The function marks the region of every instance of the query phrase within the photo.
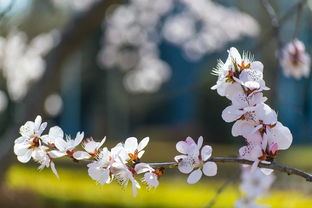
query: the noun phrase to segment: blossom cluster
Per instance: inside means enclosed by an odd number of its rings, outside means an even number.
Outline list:
[[[269,105],[265,104],[267,98],[263,96],[263,91],[268,89],[263,78],[263,64],[258,61],[254,61],[250,54],[245,53],[241,56],[237,49],[232,47],[228,52],[229,54],[225,63],[219,62],[214,72],[218,77],[217,83],[211,88],[217,90],[218,94],[227,98],[231,101],[231,105],[224,109],[222,113],[223,120],[227,122],[235,122],[232,128],[232,136],[243,136],[247,144],[239,149],[239,153],[241,158],[254,161],[253,167],[256,168],[259,162],[262,161],[269,164],[276,156],[281,151],[289,148],[292,142],[292,135],[289,129],[281,124],[277,119],[277,114]],[[263,169],[263,172],[269,174],[272,170]]]
[[[101,184],[111,183],[115,179],[121,186],[127,186],[129,180],[132,184],[132,188],[134,196],[137,194],[137,189],[140,188],[138,181],[133,177],[137,174],[143,174],[142,182],[146,183],[149,188],[156,187],[159,185],[158,179],[163,173],[163,168],[155,169],[145,163],[141,163],[140,160],[144,153],[144,149],[149,141],[149,137],[143,138],[139,144],[135,137],[130,137],[123,143],[119,143],[109,151],[107,147],[102,147],[106,138],[99,142],[94,141],[92,137],[88,138],[84,138],[84,132],[78,132],[75,138],[71,139],[71,137],[64,134],[63,130],[57,126],[50,128],[48,134],[42,134],[47,126],[46,122],[42,123],[41,115],[36,117],[35,121],[27,121],[20,129],[21,136],[15,140],[14,151],[19,161],[23,163],[29,162],[31,158],[40,164],[39,169],[46,167],[50,167],[56,176],[58,176],[53,160],[62,157],[66,156],[76,161],[84,160],[88,162],[88,173],[91,178]],[[81,151],[77,148],[81,145]]]
[[[275,179],[275,177],[273,174],[269,175],[264,175],[258,168],[254,171],[250,171],[248,167],[244,167],[246,168],[242,168],[242,172],[241,176],[242,182],[240,186],[241,191],[244,193],[243,197],[242,197],[235,202],[235,207],[240,208],[264,208],[268,206],[261,205],[256,203],[256,200],[264,196],[268,191]]]
[[[103,147],[106,137],[99,142],[95,141],[92,137],[84,138],[84,132],[78,132],[75,138],[65,135],[63,131],[60,127],[56,126],[50,128],[48,134],[42,134],[48,125],[45,121],[43,124],[41,116],[37,116],[34,122],[28,121],[20,127],[20,137],[15,140],[14,151],[19,161],[23,163],[27,163],[32,159],[40,164],[39,169],[48,168],[50,167],[55,175],[59,177],[53,161],[57,158],[66,156],[77,162],[82,161],[87,161],[88,172],[89,176],[99,184],[109,184],[114,180],[124,187],[130,182],[132,183],[132,190],[135,197],[137,193],[137,189],[141,187],[135,176],[139,174],[144,174],[141,180],[149,189],[157,187],[159,184],[158,178],[164,174],[164,167],[154,168],[150,164],[141,162],[141,158],[145,152],[144,149],[147,145],[150,137],[146,137],[139,142],[136,137],[130,137],[126,139],[124,143],[119,143],[114,147],[109,150],[107,147]],[[187,181],[190,185],[199,181],[203,173],[207,176],[214,176],[217,172],[217,167],[215,163],[208,160],[212,154],[212,149],[208,144],[202,147],[203,141],[203,137],[199,138],[197,144],[192,138],[188,137],[185,141],[179,141],[176,146],[177,150],[182,154],[175,157],[179,170],[183,173],[190,174]]]

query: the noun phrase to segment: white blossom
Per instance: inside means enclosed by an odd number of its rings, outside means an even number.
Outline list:
[[[189,136],[185,141],[181,141],[176,144],[176,149],[184,155],[179,155],[174,158],[178,163],[178,168],[181,172],[186,174],[190,173],[190,174],[187,180],[188,184],[193,184],[198,182],[202,176],[202,172],[207,176],[213,176],[217,174],[217,167],[216,163],[208,161],[212,154],[212,148],[208,145],[202,146],[203,142],[203,138],[200,136],[196,145],[195,141]]]
[[[282,55],[280,62],[281,65],[285,76],[290,77],[294,77],[295,79],[299,79],[303,77],[308,77],[310,73],[310,57],[305,51],[305,47],[304,43],[297,39],[295,39],[289,43],[283,48]]]
[[[92,157],[97,158],[100,152],[99,150],[100,148],[104,143],[106,139],[107,138],[103,138],[101,142],[96,142],[92,139],[94,138],[87,138],[82,144],[82,145],[85,150],[86,151],[76,151],[73,153],[73,157],[78,160],[88,159]]]

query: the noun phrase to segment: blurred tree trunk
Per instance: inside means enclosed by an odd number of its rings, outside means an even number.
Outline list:
[[[71,56],[74,51],[87,39],[88,39],[93,32],[100,26],[108,8],[114,4],[121,4],[123,0],[104,0],[96,2],[89,10],[80,13],[71,19],[62,32],[59,43],[50,51],[46,57],[46,69],[41,79],[32,86],[24,100],[16,105],[16,113],[6,120],[11,123],[11,127],[4,133],[0,148],[0,177],[3,178],[6,171],[9,166],[13,153],[13,147],[15,138],[17,138],[20,125],[29,120],[33,120],[37,114],[43,114],[43,105],[46,97],[53,92],[56,92],[60,90],[60,82],[63,68],[62,66],[66,59]],[[0,181],[4,182],[6,181],[2,180]]]

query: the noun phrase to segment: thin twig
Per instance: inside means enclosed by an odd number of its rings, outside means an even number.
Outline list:
[[[280,25],[278,17],[274,9],[268,0],[260,0],[262,4],[265,9],[271,20],[272,29],[273,33],[273,35],[275,38],[277,42],[278,53],[279,52],[282,47],[282,42],[280,36]]]
[[[3,9],[0,13],[0,22],[6,15],[6,14],[10,12],[14,5],[16,0],[11,0],[9,4],[8,6],[7,4],[7,7]]]
[[[297,10],[296,10],[297,12],[296,17],[295,28],[293,36],[293,40],[294,39],[298,36],[300,25],[302,14],[302,10],[304,5],[306,1],[300,1],[300,2],[297,6]]]
[[[212,198],[206,207],[207,208],[212,208],[215,204],[217,202],[218,198],[221,194],[228,186],[229,185],[236,179],[236,175],[235,177],[231,176],[233,177],[229,177],[217,190],[214,197]]]
[[[290,17],[291,18],[293,14],[294,16],[294,10],[295,12],[297,7],[298,9],[298,5],[302,4],[303,5],[305,4],[307,0],[298,0],[298,2],[297,2],[286,11],[279,19],[279,24],[281,25],[287,21]],[[252,51],[254,51],[258,50],[267,45],[266,43],[270,41],[274,32],[274,30],[272,29],[265,31],[262,36],[265,37],[265,38],[261,41],[254,47]]]
[[[284,166],[278,164],[272,163],[269,164],[260,162],[258,166],[257,167],[270,169],[285,173],[289,175],[296,175],[305,178],[307,182],[312,182],[312,175],[301,170],[295,168]],[[210,161],[218,163],[223,163],[242,164],[251,165],[255,162],[243,159],[236,158],[220,157],[213,157],[208,160]],[[175,167],[179,164],[175,162],[165,162],[163,163],[148,163],[150,166],[155,167],[168,167],[170,168]]]

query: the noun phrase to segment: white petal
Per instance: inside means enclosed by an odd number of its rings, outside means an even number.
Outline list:
[[[73,157],[77,160],[82,160],[91,158],[91,155],[89,153],[82,151],[76,151],[75,153],[74,151]]]
[[[211,156],[212,152],[212,150],[211,146],[207,145],[206,145],[202,148],[201,152],[202,160],[204,161],[208,160]]]
[[[66,141],[62,138],[55,138],[55,142],[54,140],[56,148],[61,151],[66,151],[67,145]]]
[[[222,113],[222,117],[225,122],[232,122],[236,120],[242,116],[245,112],[245,111],[237,109],[236,107],[232,106],[228,106],[228,107],[224,109]]]
[[[135,172],[138,174],[145,173],[143,172],[153,171],[154,169],[152,167],[145,163],[140,163],[136,165],[135,166]]]
[[[187,154],[187,143],[184,141],[179,141],[178,143],[177,141],[176,147],[177,151],[183,154]]]
[[[138,154],[138,158],[141,158],[145,152],[144,150],[140,151]]]
[[[196,183],[201,179],[202,175],[202,171],[199,169],[198,169],[194,171],[188,176],[187,183],[191,184],[195,184]]]
[[[186,174],[190,173],[194,168],[193,160],[189,159],[190,158],[187,158],[183,159],[183,160],[179,162],[178,167],[179,171]]]
[[[177,155],[179,156],[175,156],[174,159],[176,162],[180,162],[179,161],[184,159],[187,158],[187,155]]]
[[[276,126],[268,130],[268,140],[269,144],[273,143],[274,142],[278,144],[278,149],[280,150],[284,150],[289,148],[292,142],[293,138],[291,133],[289,129],[281,124],[280,122],[277,122]]]
[[[215,176],[217,173],[217,166],[215,162],[206,162],[203,167],[203,173],[207,176]]]
[[[229,53],[229,57],[233,60],[234,60],[238,63],[240,64],[242,60],[241,61],[241,56],[237,49],[235,47],[231,47],[229,51],[228,51]]]
[[[58,179],[59,177],[59,176],[55,167],[54,161],[53,163],[51,160],[50,165],[51,169],[54,174],[55,174]]]
[[[261,172],[266,175],[270,175],[274,170],[273,169],[261,168],[260,167]]]
[[[47,122],[45,122],[41,124],[38,130],[38,135],[41,135],[43,131],[44,131],[47,126]]]
[[[140,151],[144,149],[147,145],[149,142],[149,137],[145,137],[145,138],[141,140],[138,146],[138,151]]]
[[[20,162],[25,163],[30,162],[28,161],[32,158],[31,157],[33,151],[30,149],[23,155],[17,156],[17,158]]]
[[[124,148],[128,151],[126,152],[134,153],[135,150],[137,150],[138,146],[137,138],[133,137],[129,137],[131,138],[126,139],[124,146]]]
[[[201,135],[198,139],[197,144],[198,148],[201,148],[203,143],[203,138]]]
[[[51,150],[53,151],[49,151],[48,154],[51,158],[58,158],[62,157],[66,155],[66,153],[55,150]]]
[[[259,70],[257,71],[263,72],[263,69],[264,67],[262,63],[258,61],[255,61],[251,63],[250,68],[254,70]]]
[[[76,137],[74,141],[74,143],[75,147],[79,145],[82,141],[84,137],[84,132],[77,132]]]
[[[38,115],[35,120],[34,125],[35,123],[35,129],[39,130],[40,128],[41,122],[42,124],[42,119],[40,115]]]
[[[49,132],[49,136],[53,138],[63,138],[64,136],[63,130],[59,127],[57,126],[53,126],[55,127],[50,128]]]
[[[21,142],[23,143],[16,143],[14,146],[14,153],[17,155],[24,155],[29,149],[30,145],[26,142]]]

